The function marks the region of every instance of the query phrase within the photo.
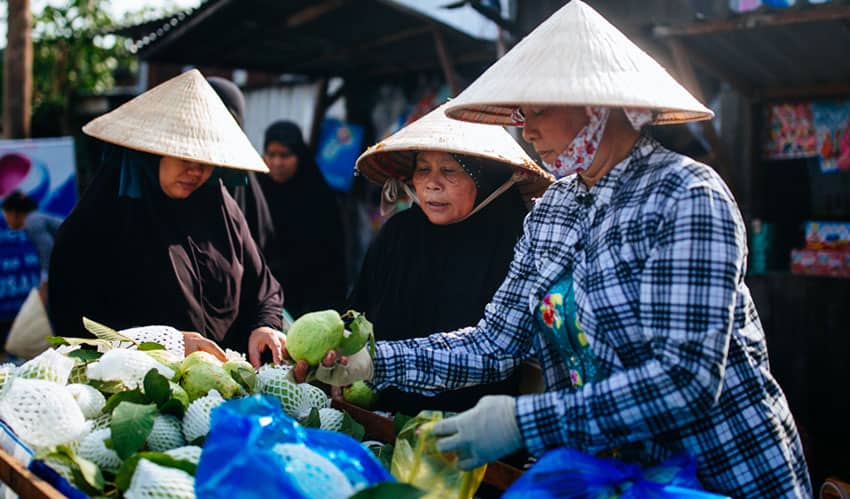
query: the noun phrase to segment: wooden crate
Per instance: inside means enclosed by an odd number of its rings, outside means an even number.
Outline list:
[[[0,449],[0,481],[22,498],[31,499],[60,499],[66,497],[51,485],[38,477],[29,470],[15,457]]]
[[[354,420],[363,425],[366,431],[366,438],[388,443],[394,443],[396,436],[392,420],[341,400],[333,399],[332,407],[348,412]],[[505,490],[520,477],[522,471],[510,465],[497,461],[488,465],[483,482],[499,490]]]

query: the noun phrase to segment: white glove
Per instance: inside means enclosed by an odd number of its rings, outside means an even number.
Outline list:
[[[315,379],[332,386],[345,386],[350,385],[357,381],[368,381],[372,379],[373,375],[373,366],[372,359],[367,346],[356,353],[348,357],[347,364],[343,364],[336,362],[333,367],[327,367],[320,363],[315,374]]]
[[[522,438],[515,418],[515,399],[507,395],[484,396],[473,408],[457,415],[435,423],[432,430],[438,438],[436,445],[438,450],[443,453],[453,451],[458,455],[458,467],[464,470],[470,470],[487,463],[494,461],[519,449],[523,446]]]

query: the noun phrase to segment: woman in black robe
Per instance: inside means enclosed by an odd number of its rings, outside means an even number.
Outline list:
[[[350,308],[363,312],[372,323],[378,340],[401,340],[426,336],[434,331],[453,330],[476,321],[505,277],[512,258],[514,246],[522,234],[522,226],[527,210],[519,189],[531,184],[515,185],[512,168],[526,160],[532,165],[531,161],[507,133],[500,129],[485,130],[488,139],[463,143],[464,133],[470,124],[447,121],[438,109],[365,153],[358,161],[358,169],[373,181],[388,179],[387,186],[400,179],[409,180],[415,192],[399,183],[395,188],[408,189],[417,202],[388,220],[370,246],[358,279],[349,298]],[[405,392],[392,388],[380,392],[378,405],[381,409],[413,415],[422,410],[462,411],[475,405],[482,396],[489,394],[517,394],[519,379],[516,373],[503,382],[447,392],[431,397]],[[474,192],[467,192],[470,202],[450,216],[451,209],[442,208],[451,197],[444,192],[464,183],[474,184]],[[506,141],[501,161],[473,156],[483,144]],[[435,169],[441,170],[436,176],[446,180],[417,180]],[[543,174],[536,186],[538,191],[550,182]],[[438,200],[436,213],[428,207]],[[437,143],[442,152],[431,150]],[[471,125],[474,132],[482,125]],[[462,144],[452,146],[451,139]],[[411,151],[419,143],[422,149]]]
[[[221,181],[232,176],[234,169],[247,165],[261,169],[262,162],[231,118],[226,125],[193,122],[191,117],[170,115],[167,105],[158,110],[164,115],[157,119],[163,130],[186,130],[185,135],[160,135],[155,123],[146,123],[149,136],[110,135],[124,126],[138,127],[144,110],[174,95],[176,101],[193,103],[195,114],[222,117],[226,111],[215,95],[197,71],[184,74],[162,85],[168,93],[149,91],[156,100],[150,101],[146,93],[84,127],[87,134],[122,145],[106,145],[100,170],[57,234],[51,263],[50,314],[57,336],[88,336],[80,321],[84,316],[117,329],[156,324],[172,326],[183,332],[186,354],[199,349],[222,356],[221,347],[248,353],[250,361],[258,366],[262,350],[270,349],[274,360],[279,361],[283,294],[256,246],[241,212]],[[198,136],[213,148],[225,143],[244,154],[238,157],[210,153],[203,141],[198,148]],[[183,159],[169,155],[171,150],[182,150]],[[160,150],[163,154],[153,154],[131,149]],[[213,167],[228,163],[230,168]]]
[[[296,318],[307,312],[340,307],[343,303],[346,292],[343,232],[336,199],[304,142],[299,127],[292,122],[278,121],[269,126],[265,133],[263,157],[270,170],[270,175],[259,175],[258,180],[268,203],[274,226],[274,241],[266,255],[272,272],[286,291],[286,310]]]

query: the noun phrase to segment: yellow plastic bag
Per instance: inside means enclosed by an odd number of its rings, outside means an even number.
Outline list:
[[[457,459],[454,453],[442,454],[435,447],[436,439],[426,426],[419,430],[423,425],[444,419],[442,411],[423,411],[406,423],[398,434],[392,459],[391,472],[398,481],[413,485],[428,493],[425,498],[444,498],[471,499],[481,483],[486,470],[485,465],[468,472],[462,471],[456,467]]]

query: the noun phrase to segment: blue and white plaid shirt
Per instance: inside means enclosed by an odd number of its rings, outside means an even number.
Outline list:
[[[699,461],[698,475],[707,489],[739,497],[811,497],[811,484],[797,431],[782,391],[770,373],[764,334],[744,278],[747,245],[744,225],[730,191],[711,168],[665,149],[649,137],[641,137],[628,157],[588,190],[573,176],[552,185],[528,216],[507,277],[496,293],[477,326],[418,339],[378,343],[374,383],[380,388],[395,386],[427,394],[502,379],[525,359],[535,355],[543,367],[547,393],[517,397],[516,416],[526,447],[534,454],[563,445],[594,453],[620,448],[636,450],[644,464],[654,464],[685,450]],[[533,313],[546,291],[566,273],[572,271],[579,319],[597,359],[602,379],[574,389],[558,350],[539,334]]]

